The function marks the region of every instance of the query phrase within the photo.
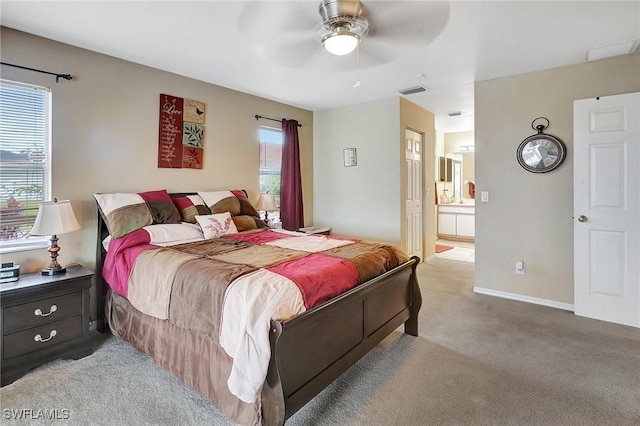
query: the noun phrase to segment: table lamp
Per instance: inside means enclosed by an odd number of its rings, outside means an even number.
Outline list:
[[[258,202],[256,206],[256,210],[265,212],[265,217],[264,219],[267,224],[268,222],[268,211],[277,211],[278,209],[276,202],[275,195],[268,193],[261,193]]]
[[[58,201],[55,197],[53,201],[43,202],[40,204],[36,220],[30,234],[34,236],[51,236],[50,241],[50,245],[48,249],[51,260],[49,266],[42,271],[42,275],[53,275],[66,272],[66,268],[59,265],[56,259],[61,248],[57,245],[58,235],[74,231],[81,228],[75,217],[71,204],[69,200],[64,200]]]

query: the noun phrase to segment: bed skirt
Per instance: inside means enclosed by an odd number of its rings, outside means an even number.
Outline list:
[[[174,374],[186,385],[209,400],[232,421],[245,425],[259,425],[261,421],[260,402],[246,404],[228,391],[227,380],[231,370],[232,360],[220,346],[209,335],[178,327],[167,320],[161,320],[144,314],[137,310],[123,297],[110,290],[106,298],[105,312],[112,333],[126,341],[140,352],[150,356],[158,366]]]

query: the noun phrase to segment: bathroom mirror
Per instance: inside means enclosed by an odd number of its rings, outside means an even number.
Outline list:
[[[452,159],[440,156],[439,159],[439,180],[442,182],[452,182]]]

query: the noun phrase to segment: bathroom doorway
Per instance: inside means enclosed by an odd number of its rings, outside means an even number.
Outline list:
[[[437,201],[436,228],[436,257],[475,263],[475,136],[473,131],[438,134],[436,138],[436,179]]]

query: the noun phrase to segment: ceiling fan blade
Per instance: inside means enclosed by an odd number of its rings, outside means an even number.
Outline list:
[[[306,67],[315,61],[315,57],[322,53],[322,47],[317,45],[315,41],[308,39],[295,40],[278,44],[265,44],[259,53],[263,58],[281,66],[289,68],[297,69]]]
[[[425,1],[427,2],[407,1],[371,1],[364,4],[365,14],[370,23],[368,38],[375,38],[390,43],[424,44],[429,43],[437,38],[447,25],[450,15],[450,2]]]
[[[391,62],[394,58],[394,56],[387,54],[387,49],[382,50],[361,44],[357,52],[353,52],[348,55],[342,56],[336,56],[323,49],[319,43],[319,48],[314,50],[313,55],[310,55],[304,66],[317,71],[326,72],[344,72],[355,71],[358,69],[363,70],[376,67]]]
[[[320,19],[315,3],[290,1],[279,1],[275,2],[263,1],[249,1],[243,7],[238,17],[237,28],[240,35],[264,39],[274,35],[285,34],[290,37],[312,37],[314,28],[318,23]]]

